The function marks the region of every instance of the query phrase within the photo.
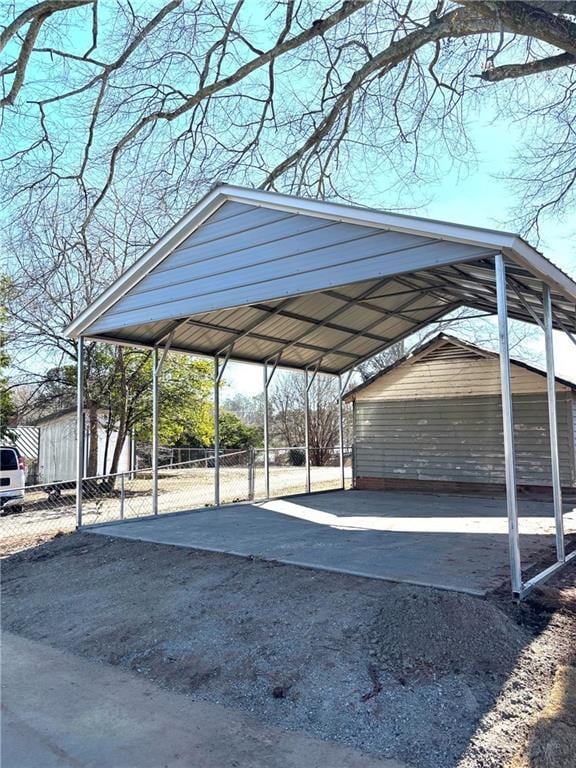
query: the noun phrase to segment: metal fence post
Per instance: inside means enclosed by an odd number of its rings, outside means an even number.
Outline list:
[[[121,473],[120,477],[121,481],[120,492],[120,519],[124,519],[125,495],[125,475]]]
[[[248,485],[248,500],[254,500],[255,496],[255,451],[253,446],[249,446],[247,450]]]
[[[135,444],[134,427],[129,432],[127,436],[128,442],[129,464],[129,468],[131,475],[131,479],[133,479],[132,474],[135,468],[135,455],[136,451],[135,448]]]

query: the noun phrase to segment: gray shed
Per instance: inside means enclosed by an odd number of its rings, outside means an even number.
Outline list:
[[[502,429],[502,408],[500,394],[500,362],[497,354],[445,334],[441,334],[350,392],[345,399],[354,404],[354,486],[361,489],[430,489],[462,491],[505,491],[505,466]],[[511,364],[517,483],[527,488],[552,486],[546,374],[537,368],[514,359]],[[574,489],[576,485],[575,439],[576,427],[576,384],[556,377],[558,436],[561,480],[564,487]]]

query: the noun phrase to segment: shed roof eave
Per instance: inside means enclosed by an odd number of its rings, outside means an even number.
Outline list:
[[[499,359],[499,352],[494,351],[447,333],[441,332],[431,339],[418,346],[378,372],[346,392],[342,397],[343,402],[348,403],[356,399],[357,393],[365,390],[372,386],[375,382],[385,377],[394,370],[427,354],[435,347],[444,344],[463,347],[477,352],[486,357]],[[518,366],[541,377],[547,378],[546,371],[517,358],[510,358],[511,366]],[[571,381],[559,376],[555,376],[556,383],[566,387],[576,393],[576,381]]]

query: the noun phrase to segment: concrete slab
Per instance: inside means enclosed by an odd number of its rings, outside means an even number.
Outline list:
[[[344,768],[409,768],[396,760],[380,760],[349,747],[264,725],[255,719],[224,706],[193,700],[181,694],[171,693],[113,667],[94,663],[34,641],[4,632],[2,639],[2,725],[1,768],[136,768],[219,768],[236,766],[243,768],[322,768],[329,765]]]
[[[504,499],[481,498],[386,491],[355,491],[351,490],[288,497],[259,504],[239,504],[106,525],[91,529],[94,533],[260,558],[319,569],[453,590],[480,595],[498,587],[509,578],[506,503]],[[553,549],[554,517],[552,503],[522,500],[520,526],[523,563],[525,568]],[[567,505],[565,518],[566,532],[576,531],[576,510]]]

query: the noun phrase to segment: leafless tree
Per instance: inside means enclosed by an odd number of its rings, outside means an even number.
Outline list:
[[[560,213],[573,203],[576,174],[576,143],[573,130],[576,50],[576,16],[573,2],[540,1],[348,0],[341,2],[309,0],[276,2],[171,0],[151,6],[118,2],[100,10],[95,0],[42,0],[12,14],[0,34],[4,161],[6,203],[14,216],[25,209],[28,220],[45,200],[60,200],[64,190],[81,212],[83,233],[92,226],[99,209],[110,215],[116,200],[129,204],[133,189],[144,187],[152,202],[145,215],[177,215],[217,180],[231,180],[313,196],[346,198],[362,185],[364,197],[393,202],[392,187],[414,190],[414,182],[441,176],[450,164],[468,161],[474,156],[468,125],[482,114],[506,123],[512,118],[525,127],[526,144],[519,147],[513,174],[520,192],[524,228],[536,227],[542,213]],[[389,179],[389,189],[382,189],[382,178]]]
[[[573,129],[576,50],[576,14],[573,2],[445,2],[433,0],[311,0],[259,3],[249,0],[158,0],[153,4],[107,3],[105,9],[94,0],[42,0],[28,6],[12,3],[4,5],[7,16],[0,32],[0,93],[2,145],[1,192],[6,224],[3,235],[17,299],[11,300],[10,343],[16,345],[23,382],[33,383],[44,375],[39,357],[57,369],[63,360],[75,361],[75,343],[62,337],[62,329],[173,220],[218,179],[318,197],[358,198],[393,205],[400,194],[416,203],[421,182],[436,179],[457,163],[474,162],[469,125],[481,115],[506,124],[513,118],[527,136],[512,173],[519,192],[519,220],[526,230],[537,227],[542,214],[560,214],[574,204],[576,145]]]
[[[13,352],[12,360],[13,386],[19,390],[19,417],[42,415],[75,404],[75,369],[77,358],[76,342],[63,336],[64,327],[123,270],[132,256],[130,243],[112,233],[115,226],[128,237],[138,238],[132,220],[119,207],[116,219],[100,226],[98,234],[78,238],[78,220],[73,209],[68,217],[62,216],[46,203],[33,223],[23,225],[6,243],[10,264],[10,289],[7,294],[7,344]],[[102,363],[102,353],[95,342],[88,342],[85,355],[86,401],[90,436],[87,475],[97,475],[99,410],[104,407],[111,409],[112,395],[123,407],[115,407],[113,422],[107,424],[107,431],[115,430],[119,436],[111,464],[111,472],[115,471],[126,434],[140,414],[139,407],[143,392],[140,372],[148,357],[145,353],[130,351],[128,358],[122,348],[109,347],[107,364]]]
[[[494,318],[484,313],[479,313],[465,307],[449,314],[400,342],[389,347],[358,366],[357,372],[362,380],[366,381],[441,332],[457,335],[470,342],[486,349],[498,350],[498,330]],[[530,358],[537,359],[538,355],[533,346],[539,332],[535,326],[512,320],[509,324],[509,349],[522,359]]]
[[[248,426],[262,427],[263,423],[264,397],[263,394],[249,395],[242,394],[241,392],[235,392],[232,396],[226,397],[223,402],[223,408],[227,411],[234,414],[240,418],[242,422]]]
[[[312,384],[309,394],[309,440],[311,464],[318,466],[327,464],[335,458],[334,449],[339,445],[339,417],[338,400],[339,394],[338,383],[335,377],[318,374]],[[270,399],[272,438],[277,445],[283,446],[302,447],[305,443],[305,377],[303,373],[293,372],[279,372],[274,383]]]

